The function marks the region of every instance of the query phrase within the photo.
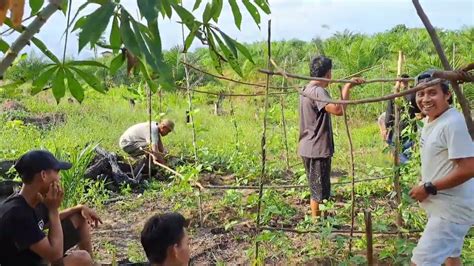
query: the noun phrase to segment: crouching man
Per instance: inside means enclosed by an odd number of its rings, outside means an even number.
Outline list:
[[[92,265],[92,249],[89,224],[96,226],[102,222],[96,213],[87,207],[81,205],[61,211],[59,210],[64,194],[60,181],[59,171],[69,169],[72,165],[67,162],[58,161],[50,152],[42,150],[35,150],[26,153],[17,161],[15,168],[21,177],[23,184],[20,192],[9,197],[0,206],[0,265],[4,266],[13,265],[39,265],[51,263],[53,265]],[[65,256],[67,250],[77,244],[80,250],[71,251]],[[47,236],[43,230],[48,229]]]
[[[420,266],[427,265],[461,265],[460,257],[465,237],[474,221],[474,144],[470,136],[463,116],[454,108],[450,107],[451,97],[448,84],[444,82],[416,92],[417,105],[426,117],[424,121],[424,126],[421,133],[421,183],[411,189],[410,196],[420,202],[421,207],[427,212],[428,220],[423,233],[416,247],[413,251],[412,264]],[[417,84],[432,80],[432,72],[428,71],[418,76]]]

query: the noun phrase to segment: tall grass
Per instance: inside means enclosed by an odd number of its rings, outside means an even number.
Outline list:
[[[56,153],[57,157],[61,159],[72,163],[72,167],[71,169],[60,172],[61,176],[61,183],[64,189],[64,198],[61,207],[64,208],[68,208],[80,204],[88,204],[94,206],[101,206],[108,197],[107,191],[105,188],[105,180],[95,181],[84,177],[84,173],[94,158],[95,154],[94,148],[98,146],[98,144],[90,144],[81,150],[73,150],[68,154],[57,150]]]

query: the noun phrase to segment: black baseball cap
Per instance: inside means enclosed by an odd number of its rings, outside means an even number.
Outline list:
[[[72,163],[57,160],[54,155],[50,152],[45,150],[32,150],[22,155],[16,163],[14,167],[19,174],[23,177],[27,176],[31,176],[44,170],[67,170],[72,167]]]
[[[415,78],[415,85],[417,85],[423,82],[427,82],[435,79],[435,77],[433,76],[436,70],[434,69],[430,69],[428,70],[423,72],[417,76]],[[442,83],[449,87],[449,82],[446,80],[441,80],[441,84]]]

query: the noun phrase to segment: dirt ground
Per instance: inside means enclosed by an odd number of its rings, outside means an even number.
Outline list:
[[[94,251],[98,261],[104,264],[110,264],[113,260],[124,263],[131,261],[137,262],[146,260],[142,251],[139,239],[140,232],[146,220],[155,213],[170,212],[173,205],[159,195],[151,195],[131,194],[126,198],[108,204],[100,211],[104,222],[101,227],[93,231]],[[234,210],[225,208],[217,213],[214,208],[215,202],[224,195],[222,191],[212,191],[210,200],[203,202],[204,227],[198,227],[198,217],[197,210],[183,215],[191,219],[189,228],[191,243],[191,265],[215,265],[221,263],[228,265],[245,265],[252,264],[249,260],[253,255],[246,254],[246,250],[253,250],[255,234],[254,221],[241,221],[229,231],[225,231],[222,224],[237,216]],[[281,258],[279,250],[275,250],[275,254],[268,254],[265,264],[274,265],[302,264],[307,265],[334,265],[335,254],[322,255],[325,259],[313,260],[309,258],[298,258],[299,254],[295,254],[296,259],[288,262],[286,258]],[[291,205],[297,209],[296,215],[288,221],[280,222],[277,216],[266,225],[273,226],[293,227],[303,220],[308,210],[308,201],[295,197],[286,198]],[[298,251],[310,249],[317,250],[328,244],[318,243],[318,234],[307,235],[287,232],[288,238],[293,249]],[[232,176],[221,176],[203,175],[200,180],[203,185],[212,184],[224,184],[228,182],[233,182]],[[343,206],[345,200],[336,196],[336,205]],[[242,190],[243,195],[253,194],[253,190]],[[338,229],[350,229],[348,225],[341,225]],[[308,247],[308,239],[312,240],[314,247]],[[388,204],[382,200],[376,204]]]
[[[93,230],[94,253],[97,254],[97,260],[103,264],[109,264],[113,261],[125,262],[133,255],[138,255],[129,253],[138,252],[143,254],[140,249],[139,235],[147,218],[154,214],[169,211],[167,204],[159,199],[146,199],[142,201],[134,195],[135,199],[130,199],[109,204],[105,209],[100,211],[104,223],[97,229]],[[238,252],[247,249],[249,244],[245,241],[238,241],[238,235],[246,235],[252,232],[234,231],[226,233],[225,230],[202,228],[197,228],[192,223],[190,227],[192,254],[191,256],[193,265],[205,265],[214,264],[218,261],[224,261],[233,265],[246,263],[245,255]],[[133,202],[139,202],[139,206],[127,206],[126,201]]]

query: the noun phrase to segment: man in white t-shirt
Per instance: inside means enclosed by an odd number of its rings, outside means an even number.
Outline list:
[[[413,251],[412,264],[420,266],[431,265],[461,265],[460,257],[464,239],[474,222],[474,144],[470,136],[463,116],[454,108],[450,107],[451,97],[448,83],[444,82],[417,92],[415,101],[422,112],[426,116],[421,134],[421,183],[411,189],[410,196],[420,202],[421,207],[427,212],[428,220],[423,233],[416,247]],[[417,84],[432,80],[432,71],[428,71],[418,76]]]
[[[145,154],[142,149],[148,149],[150,145],[150,126],[149,122],[144,122],[132,126],[125,131],[120,138],[119,143],[120,148],[133,157],[138,157]],[[165,118],[164,120],[159,123],[152,121],[151,126],[151,147],[153,154],[153,159],[158,162],[164,164],[165,162],[164,158],[165,150],[161,140],[161,136],[167,136],[174,128],[174,122]]]

